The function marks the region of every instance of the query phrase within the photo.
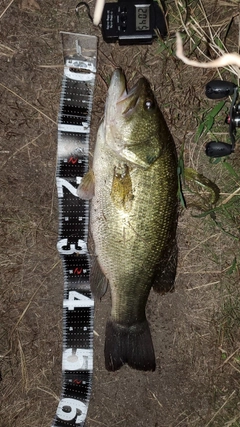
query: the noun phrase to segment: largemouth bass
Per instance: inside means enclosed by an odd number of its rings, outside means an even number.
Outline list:
[[[90,228],[95,247],[90,281],[93,294],[100,298],[103,296],[109,282],[112,302],[111,316],[106,325],[105,350],[105,365],[107,370],[114,371],[126,363],[131,367],[140,370],[155,370],[155,355],[148,323],[146,319],[145,308],[151,287],[158,293],[164,293],[174,288],[177,260],[176,232],[178,203],[177,196],[178,187],[177,178],[177,156],[173,139],[147,80],[142,77],[127,94],[125,78],[121,70],[117,69],[113,72],[106,103],[104,120],[99,127],[93,160],[93,166],[83,179],[78,190],[79,198],[91,199],[90,216]]]

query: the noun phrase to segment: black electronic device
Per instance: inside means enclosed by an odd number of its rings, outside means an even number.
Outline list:
[[[221,99],[229,95],[233,95],[229,114],[226,119],[226,122],[229,126],[229,133],[231,141],[231,144],[219,141],[211,141],[206,144],[206,152],[207,156],[216,158],[223,157],[229,155],[234,152],[235,148],[235,142],[236,128],[240,126],[240,103],[237,103],[238,97],[238,87],[234,83],[226,81],[218,80],[211,80],[206,86],[206,96],[211,99]]]
[[[102,32],[104,41],[110,43],[116,42],[118,40],[120,45],[148,44],[152,43],[153,38],[157,37],[158,32],[162,38],[166,36],[167,30],[164,14],[157,1],[151,0],[127,0],[120,0],[116,3],[106,3],[104,7],[102,18]]]

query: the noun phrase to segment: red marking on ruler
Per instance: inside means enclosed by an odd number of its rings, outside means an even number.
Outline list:
[[[78,162],[78,158],[71,157],[68,159],[68,163],[75,164]]]
[[[77,274],[80,275],[82,273],[83,269],[81,268],[75,268],[73,272],[75,273],[73,274]]]

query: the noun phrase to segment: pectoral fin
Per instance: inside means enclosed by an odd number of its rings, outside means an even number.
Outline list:
[[[90,169],[83,177],[80,184],[79,185],[77,191],[78,197],[84,200],[91,200],[94,195],[95,183],[95,179],[94,174],[92,169]]]
[[[132,183],[129,168],[127,165],[124,164],[114,168],[114,172],[111,191],[111,198],[117,208],[121,210],[130,211],[132,206],[133,195],[132,188]]]

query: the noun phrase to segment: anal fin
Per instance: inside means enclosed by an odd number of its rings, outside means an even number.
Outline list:
[[[159,265],[155,274],[153,284],[153,290],[158,293],[163,294],[174,291],[174,286],[176,274],[177,266],[178,252],[178,248],[175,240],[171,251],[167,253],[167,255],[164,259],[159,262]]]
[[[97,256],[93,258],[92,266],[90,274],[90,284],[92,293],[95,298],[100,299],[103,297],[107,290],[108,286],[108,281],[101,269],[97,260]]]

